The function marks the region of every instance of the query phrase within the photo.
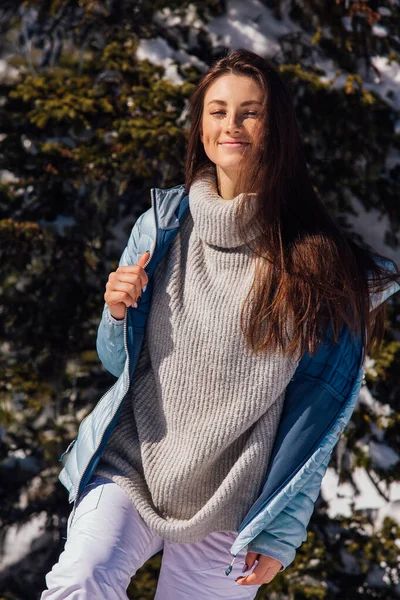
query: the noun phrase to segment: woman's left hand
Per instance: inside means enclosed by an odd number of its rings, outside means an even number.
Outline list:
[[[280,570],[282,566],[281,562],[271,557],[253,552],[248,552],[246,556],[245,563],[248,567],[247,571],[250,570],[257,559],[258,563],[252,573],[246,576],[241,576],[236,579],[236,583],[240,585],[259,585],[270,582]]]

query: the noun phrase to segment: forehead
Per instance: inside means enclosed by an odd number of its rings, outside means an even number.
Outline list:
[[[262,90],[256,81],[251,77],[239,75],[228,74],[221,76],[210,85],[205,94],[204,103],[206,105],[211,101],[216,99],[224,101],[228,104],[233,101],[238,102],[253,100],[262,101]]]

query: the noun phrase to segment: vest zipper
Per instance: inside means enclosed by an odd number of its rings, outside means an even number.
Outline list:
[[[153,212],[155,224],[155,231],[154,242],[152,247],[150,251],[150,255],[143,268],[146,268],[152,258],[157,242],[157,227],[156,216],[154,208],[154,188],[151,188],[150,193],[151,201],[151,205]]]
[[[119,407],[129,388],[130,383],[129,370],[129,356],[126,337],[127,323],[127,306],[125,310],[123,329],[124,346],[126,355],[128,378],[128,386],[123,392],[122,398],[112,416],[110,421],[110,425]],[[76,499],[75,497],[71,519],[71,526],[76,509],[78,500],[80,495],[79,492],[80,485],[84,475],[91,461],[100,447],[103,440],[105,431],[104,431],[98,444],[96,449],[93,453],[85,467],[79,480],[77,486]],[[151,259],[155,249],[157,240],[157,227],[154,209],[154,188],[151,188],[151,206],[153,210],[155,221],[155,240],[148,259],[144,267],[148,265]],[[113,385],[100,399],[97,404],[113,389],[118,381],[118,379]],[[67,449],[67,452],[72,446],[76,440],[76,437]],[[82,424],[87,417],[80,423]]]
[[[75,512],[77,507],[77,503],[80,496],[79,490],[83,477],[89,466],[91,461],[100,447],[103,440],[105,431],[104,431],[98,444],[96,449],[93,453],[83,470],[80,478],[77,485],[77,490],[72,512],[71,521],[70,523],[72,524]],[[128,375],[128,386],[124,389],[122,397],[121,402],[118,403],[118,408],[114,412],[110,420],[110,425],[119,407],[129,388],[129,357],[126,340],[127,318],[127,309],[126,307],[125,312],[123,328],[124,346],[126,354],[127,367]],[[118,381],[118,379],[109,390],[102,396],[98,402],[99,403],[105,396],[108,393],[113,389]],[[82,426],[83,420],[81,424]]]

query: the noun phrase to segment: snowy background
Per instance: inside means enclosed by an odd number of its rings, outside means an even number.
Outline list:
[[[342,226],[400,265],[399,225],[400,159],[400,2],[334,2],[230,0],[195,3],[82,2],[78,11],[72,2],[54,2],[50,13],[45,2],[5,3],[0,9],[2,33],[0,65],[0,204],[3,324],[0,332],[1,417],[2,530],[0,536],[0,592],[4,598],[37,599],[46,573],[62,547],[69,508],[57,477],[60,467],[57,458],[75,435],[79,423],[113,380],[104,372],[94,352],[95,333],[101,311],[100,293],[106,274],[121,252],[136,216],[147,206],[149,185],[171,186],[181,182],[179,139],[168,127],[162,135],[171,136],[171,155],[159,157],[158,126],[149,124],[149,143],[144,157],[132,146],[133,161],[119,160],[122,146],[116,147],[124,119],[139,137],[144,126],[134,115],[114,117],[116,102],[126,95],[122,82],[137,75],[130,69],[135,63],[150,94],[173,99],[177,126],[185,122],[185,84],[194,82],[226,48],[245,47],[276,61],[291,85],[311,171],[317,188]],[[367,360],[364,382],[354,416],[335,449],[310,526],[309,539],[280,583],[270,587],[269,598],[400,598],[399,568],[400,548],[400,451],[399,392],[400,342],[398,298],[390,298],[387,339],[381,354]],[[47,307],[39,303],[44,296],[45,251],[34,245],[28,231],[48,232],[40,243],[53,258],[70,252],[71,271],[56,283],[67,292],[69,307],[84,285],[89,313],[57,312],[63,301],[57,296]],[[86,106],[85,92],[98,84],[100,63],[110,96],[110,106]],[[29,299],[16,321],[11,319],[6,306],[16,306],[22,297]],[[89,223],[94,233],[79,247],[76,240]],[[76,266],[84,251],[90,273],[82,275]],[[164,89],[154,82],[152,68],[160,68]],[[135,589],[130,597],[151,597],[151,592]],[[73,128],[80,119],[86,123],[77,135]],[[10,222],[27,226],[17,234]],[[16,251],[10,259],[10,244],[14,239]],[[21,295],[11,297],[10,286]],[[65,329],[57,329],[60,320],[65,321]],[[58,262],[49,276],[55,278]]]

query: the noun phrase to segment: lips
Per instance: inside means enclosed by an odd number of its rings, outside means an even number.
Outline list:
[[[236,142],[223,142],[219,144],[228,147],[242,147],[249,144],[247,143],[249,142],[234,141]]]

